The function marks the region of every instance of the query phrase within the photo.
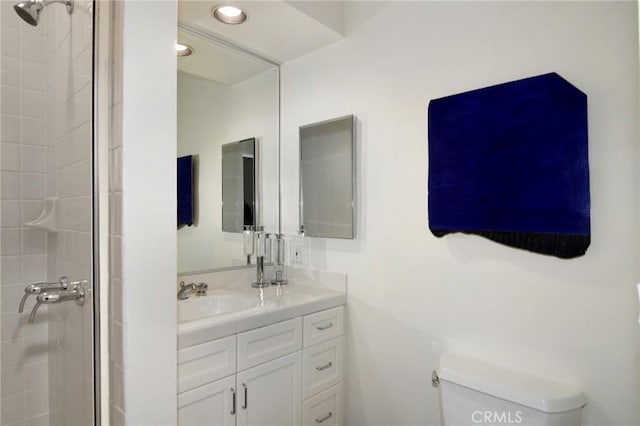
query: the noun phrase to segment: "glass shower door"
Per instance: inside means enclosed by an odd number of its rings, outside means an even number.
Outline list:
[[[1,71],[0,90],[0,163],[1,167],[0,186],[0,333],[0,425],[94,425],[94,355],[93,150],[93,5],[92,1],[45,2],[33,0],[14,2],[2,0],[0,4]]]

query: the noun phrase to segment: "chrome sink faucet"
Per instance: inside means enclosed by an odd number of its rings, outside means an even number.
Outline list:
[[[185,282],[181,280],[180,285],[180,290],[178,291],[177,298],[180,300],[184,300],[189,299],[191,293],[196,293],[196,296],[206,296],[208,288],[208,284],[201,282],[196,284],[196,283],[185,284]]]

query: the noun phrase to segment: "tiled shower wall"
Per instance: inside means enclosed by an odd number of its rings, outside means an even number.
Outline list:
[[[109,403],[110,417],[110,423],[115,426],[125,425],[124,380],[124,348],[123,287],[122,256],[122,166],[122,33],[123,17],[122,2],[116,0],[113,4],[112,14],[111,49],[110,54],[112,63],[110,108],[111,116],[111,137],[109,141],[109,231],[110,240],[109,273],[109,320],[110,346],[109,350],[110,360],[110,399]]]
[[[72,280],[91,280],[91,141],[92,11],[90,2],[77,0],[73,15],[69,16],[63,6],[53,5],[45,9],[37,27],[28,26],[16,16],[11,2],[1,1],[2,69],[2,121],[1,125],[2,157],[2,213],[1,282],[2,335],[0,425],[63,425],[91,423],[92,396],[92,331],[91,302],[81,308],[71,302],[39,310],[35,324],[27,324],[25,314],[17,314],[17,307],[25,285],[36,281],[55,280],[65,274]],[[51,233],[23,226],[39,215],[43,200],[48,197],[58,197],[58,233]],[[24,310],[28,313],[34,303],[31,299]]]
[[[48,117],[47,196],[58,198],[58,233],[49,234],[47,275],[50,281],[66,275],[71,281],[86,280],[91,288],[92,244],[91,232],[92,216],[92,73],[93,51],[92,47],[93,13],[91,1],[76,1],[73,14],[69,16],[64,7],[48,7],[46,11],[49,24],[47,43],[48,73]],[[93,394],[92,353],[92,300],[88,298],[82,307],[72,302],[51,306],[49,318],[49,388],[51,425],[92,425]]]
[[[12,3],[3,0],[0,4],[1,68],[1,121],[0,128],[1,150],[1,245],[0,298],[1,302],[0,425],[47,425],[49,407],[47,337],[48,327],[46,309],[39,314],[34,324],[27,323],[25,314],[17,314],[17,308],[26,284],[45,280],[47,272],[47,232],[26,227],[25,223],[38,217],[44,199],[47,194],[47,82],[46,75],[48,22],[44,19],[37,28],[25,25],[12,10]],[[24,308],[27,315],[33,305],[32,299]]]

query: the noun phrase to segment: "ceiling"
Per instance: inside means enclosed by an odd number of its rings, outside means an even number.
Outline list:
[[[178,17],[180,24],[209,34],[248,50],[277,63],[284,63],[317,49],[333,43],[343,38],[344,26],[344,3],[339,1],[232,1],[178,0]],[[239,25],[230,25],[219,22],[211,16],[212,6],[221,4],[230,4],[241,8],[248,16],[247,22]]]

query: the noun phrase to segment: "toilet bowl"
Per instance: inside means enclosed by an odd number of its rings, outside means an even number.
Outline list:
[[[586,403],[586,399],[581,388],[577,385],[558,382],[529,375],[456,354],[447,353],[441,357],[438,375],[444,426],[507,425],[536,426],[580,426],[581,422],[582,409]]]

